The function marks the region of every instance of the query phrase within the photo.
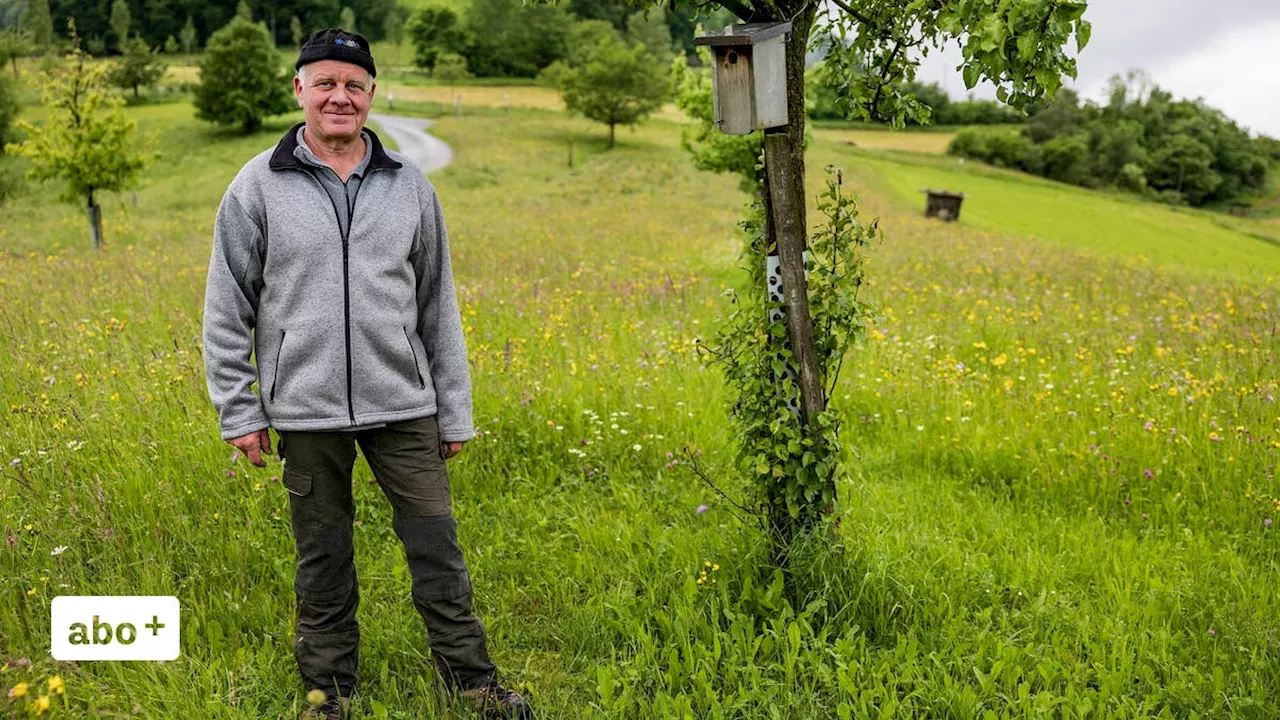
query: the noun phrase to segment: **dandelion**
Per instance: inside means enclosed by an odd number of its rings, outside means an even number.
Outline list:
[[[17,684],[8,691],[8,698],[11,700],[26,696],[28,689],[28,683],[23,682]]]
[[[320,705],[325,701],[326,695],[324,691],[318,688],[316,688],[309,691],[306,696],[306,701],[312,705]]]

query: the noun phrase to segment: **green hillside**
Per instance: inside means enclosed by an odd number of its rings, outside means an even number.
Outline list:
[[[954,158],[939,158],[903,153],[873,153],[844,148],[839,151],[855,167],[866,167],[872,181],[889,192],[900,208],[924,208],[924,198],[918,191],[927,187],[966,193],[960,222],[980,229],[1041,240],[1094,253],[1127,257],[1160,265],[1216,273],[1271,276],[1280,274],[1280,228],[1266,223],[1210,212],[1170,207],[1047,181],[1036,177],[974,164],[960,166]]]

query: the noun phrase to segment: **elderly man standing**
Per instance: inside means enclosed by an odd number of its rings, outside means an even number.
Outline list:
[[[356,616],[359,594],[354,564],[352,471],[358,445],[394,510],[394,530],[403,544],[412,577],[412,599],[425,624],[434,662],[446,682],[491,717],[533,717],[526,700],[501,686],[487,652],[485,628],[472,611],[472,587],[456,536],[446,464],[473,435],[470,378],[439,197],[423,173],[404,156],[384,149],[376,135],[364,127],[375,90],[376,68],[365,37],[336,28],[313,32],[300,47],[294,89],[306,121],[290,129],[275,146],[247,162],[228,188],[217,214],[205,299],[204,342],[208,391],[220,417],[221,436],[260,467],[272,449],[268,427],[277,430],[297,552],[295,657],[309,697],[323,692],[326,700],[303,717],[342,719],[357,683],[359,636]]]

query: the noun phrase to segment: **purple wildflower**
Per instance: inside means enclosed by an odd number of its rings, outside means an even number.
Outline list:
[[[709,507],[705,504],[700,504],[696,510],[696,514],[701,515],[708,511]]]

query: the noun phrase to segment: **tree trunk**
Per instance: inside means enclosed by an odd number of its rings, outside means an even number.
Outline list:
[[[103,243],[103,237],[101,219],[101,210],[100,206],[96,204],[92,188],[88,193],[88,214],[93,246],[94,250],[101,250]]]
[[[609,125],[610,133],[608,149],[613,149],[615,145],[615,123],[611,122]]]
[[[773,21],[792,20],[792,30],[786,47],[788,126],[767,131],[764,138],[767,227],[770,241],[777,244],[790,344],[800,370],[800,422],[815,444],[823,442],[814,419],[825,410],[822,373],[815,349],[803,257],[807,242],[804,142],[805,116],[804,85],[804,58],[817,6],[809,2],[803,7],[781,7],[786,16]],[[777,548],[775,552],[783,568],[790,543],[799,531],[808,528],[817,518],[834,512],[834,503],[817,510],[802,512],[798,522],[787,513],[783,498],[775,498],[770,504]],[[833,499],[836,493],[833,486],[827,489]]]

